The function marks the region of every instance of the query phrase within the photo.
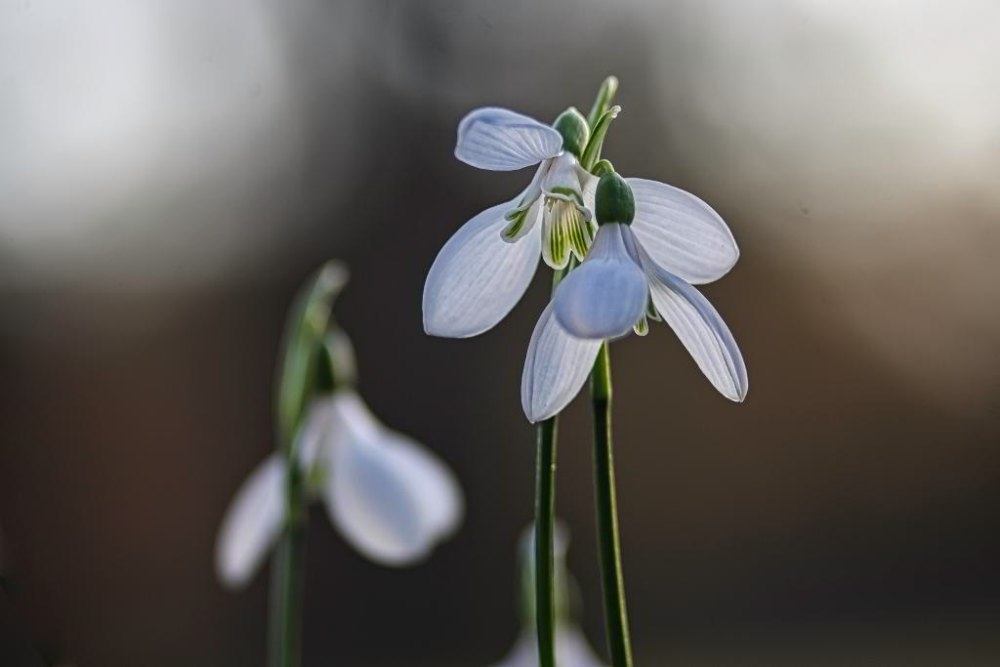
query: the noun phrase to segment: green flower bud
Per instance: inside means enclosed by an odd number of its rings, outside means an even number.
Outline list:
[[[595,213],[598,224],[620,223],[625,224],[631,224],[634,218],[635,208],[634,196],[630,187],[624,179],[615,172],[611,171],[601,176],[596,191]]]
[[[586,118],[574,107],[570,107],[556,118],[553,127],[563,136],[563,149],[571,153],[579,159],[588,143],[590,136],[590,130]]]

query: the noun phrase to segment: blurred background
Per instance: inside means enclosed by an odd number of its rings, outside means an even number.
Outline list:
[[[353,274],[336,312],[358,348],[362,392],[384,421],[424,441],[455,468],[466,490],[467,516],[463,530],[421,567],[396,571],[369,564],[351,551],[317,509],[309,536],[305,664],[485,666],[501,658],[517,636],[515,541],[532,514],[533,434],[519,409],[518,386],[527,340],[547,293],[547,271],[503,325],[476,340],[448,341],[422,335],[420,304],[424,276],[441,244],[470,216],[519,192],[531,175],[478,172],[452,158],[457,120],[472,107],[496,103],[550,121],[570,103],[586,109],[604,75],[619,76],[622,110],[604,153],[622,173],[667,181],[704,197],[728,220],[743,252],[735,271],[705,291],[732,327],[750,368],[751,392],[741,407],[718,396],[666,327],[614,344],[617,453],[626,571],[639,665],[991,665],[1000,663],[1000,412],[1000,6],[991,0],[855,1],[386,2],[322,0],[11,0],[0,5],[0,588],[0,662],[4,665],[252,665],[264,662],[266,575],[239,595],[223,591],[213,574],[214,533],[237,485],[272,447],[272,374],[285,310],[296,288],[323,259],[342,257]],[[597,648],[603,634],[594,541],[587,406],[577,400],[562,420],[558,510],[574,533],[570,561],[584,592],[583,626]]]

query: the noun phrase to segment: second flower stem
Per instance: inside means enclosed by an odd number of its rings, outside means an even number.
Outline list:
[[[539,662],[539,667],[556,667],[555,649],[556,601],[554,563],[554,541],[557,432],[558,414],[538,424],[536,469],[534,585],[535,589],[535,617]],[[572,261],[568,268],[555,271],[553,275],[552,293],[573,266]]]
[[[535,538],[535,609],[540,667],[555,667],[555,631],[554,538],[557,417],[552,417],[540,423],[538,428],[536,479]]]
[[[306,517],[303,480],[298,466],[290,466],[286,478],[286,494],[287,512],[286,523],[280,539],[272,566],[269,618],[269,667],[298,667],[301,663],[301,648],[306,527]]]
[[[631,667],[633,663],[626,604],[617,508],[611,415],[612,403],[612,384],[609,351],[609,343],[603,342],[591,373],[591,384],[594,425],[594,455],[595,491],[600,564],[604,599],[606,628],[609,650],[614,667]]]

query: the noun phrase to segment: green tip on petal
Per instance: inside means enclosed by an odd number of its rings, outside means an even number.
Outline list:
[[[616,173],[612,171],[601,176],[596,190],[596,218],[599,224],[619,223],[624,224],[631,224],[634,218],[635,208],[634,196],[628,183]]]
[[[563,149],[580,158],[590,139],[590,128],[586,118],[574,107],[570,107],[556,118],[553,127],[563,136]]]

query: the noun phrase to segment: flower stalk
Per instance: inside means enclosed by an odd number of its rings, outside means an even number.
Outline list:
[[[279,447],[285,458],[285,521],[279,540],[272,570],[269,606],[268,653],[270,667],[298,667],[301,663],[301,648],[307,513],[308,505],[304,475],[298,460],[300,455],[298,434],[305,417],[306,406],[320,385],[329,383],[336,374],[332,366],[333,359],[325,350],[322,341],[331,320],[332,303],[346,281],[346,271],[338,263],[330,262],[322,267],[308,286],[302,290],[290,314],[283,340],[283,355],[279,366],[276,414]]]
[[[555,576],[555,491],[556,487],[558,414],[541,422],[537,429],[535,532],[535,613],[540,667],[555,667],[557,613],[556,609],[557,597]],[[573,265],[572,259],[567,269],[554,271],[552,285],[553,293]]]
[[[591,374],[591,386],[594,426],[594,456],[595,492],[600,564],[604,600],[606,629],[609,649],[613,667],[630,667],[633,663],[624,585],[616,493],[611,416],[612,402],[612,382],[609,351],[609,344],[605,341],[601,346]]]
[[[554,534],[557,424],[558,415],[539,423],[538,430],[536,481],[535,536],[535,612],[540,667],[555,667],[556,599],[554,549]]]
[[[298,667],[301,663],[301,650],[306,532],[306,521],[304,485],[298,466],[289,466],[286,484],[288,515],[277,549],[271,575],[271,588],[269,606],[269,667]]]

